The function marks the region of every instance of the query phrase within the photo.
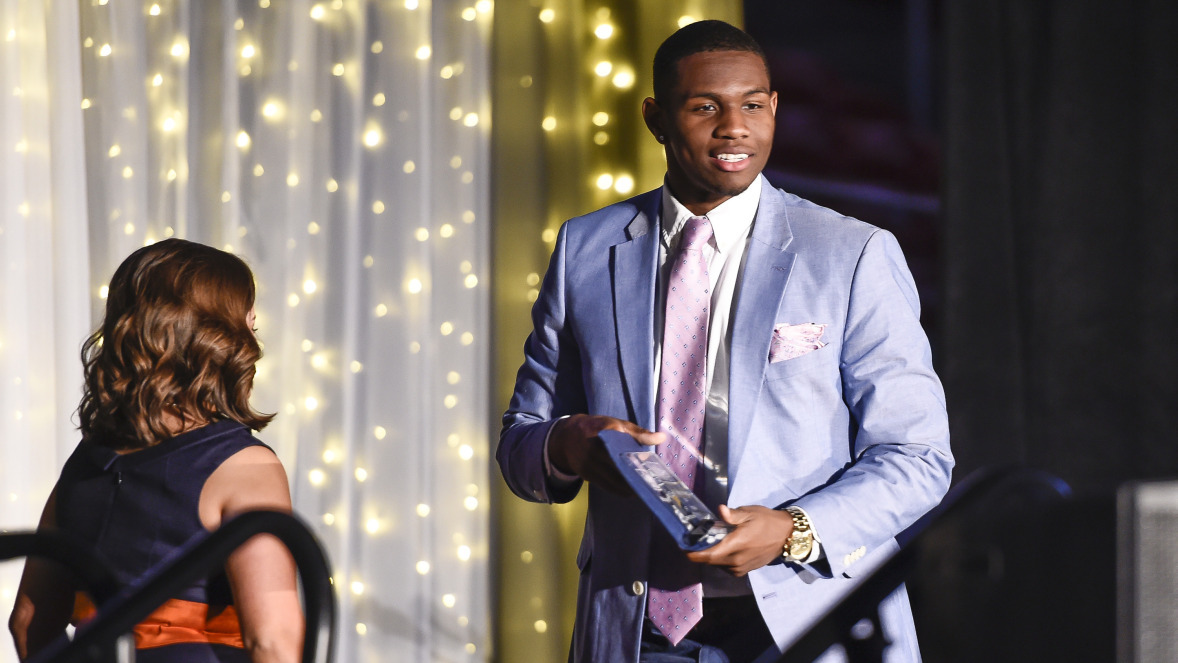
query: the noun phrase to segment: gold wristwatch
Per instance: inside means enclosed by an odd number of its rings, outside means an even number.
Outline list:
[[[813,531],[806,515],[800,508],[788,506],[785,510],[791,515],[793,522],[793,531],[785,543],[782,557],[789,562],[801,562],[808,558],[813,550],[814,538]]]

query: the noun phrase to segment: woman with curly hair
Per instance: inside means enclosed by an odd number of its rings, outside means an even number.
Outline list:
[[[248,402],[261,349],[253,330],[255,289],[252,272],[241,259],[224,251],[180,239],[169,239],[137,250],[120,265],[110,283],[103,324],[84,344],[85,387],[78,410],[82,440],[67,462],[44,510],[40,527],[62,529],[86,541],[112,565],[120,582],[128,585],[178,552],[194,536],[212,530],[239,513],[255,509],[292,510],[286,473],[272,450],[251,435],[274,417],[256,412]],[[135,629],[137,660],[143,663],[282,662],[299,660],[304,624],[299,605],[294,562],[277,538],[262,534],[249,540],[229,557],[222,573],[201,581],[165,603]],[[47,560],[28,559],[9,625],[21,660],[35,654],[63,633],[72,616],[75,622],[92,610],[63,570]]]

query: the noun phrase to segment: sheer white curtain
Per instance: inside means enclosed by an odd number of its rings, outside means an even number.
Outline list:
[[[316,530],[332,558],[342,610],[339,661],[480,661],[488,655],[488,198],[490,2],[427,0],[163,0],[0,0],[0,524],[4,530],[32,528],[64,458],[77,441],[71,415],[80,391],[79,343],[101,315],[103,285],[121,259],[142,244],[174,235],[234,250],[253,266],[259,286],[258,327],[266,348],[256,383],[255,406],[280,415],[260,436],[278,451],[290,474],[297,512]],[[0,565],[0,613],[8,614],[20,564]],[[16,660],[4,643],[0,661]]]

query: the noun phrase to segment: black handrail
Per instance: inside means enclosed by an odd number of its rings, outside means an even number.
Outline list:
[[[923,545],[942,529],[955,523],[973,506],[994,496],[1000,488],[1015,490],[1031,488],[1047,489],[1060,498],[1070,497],[1070,488],[1060,479],[1044,472],[1022,467],[1004,466],[979,470],[969,475],[944,498],[939,506],[931,511],[905,532],[905,541],[896,553],[864,579],[777,659],[777,663],[811,663],[834,644],[844,645],[849,663],[881,663],[888,643],[880,625],[878,605],[908,578],[920,561]],[[870,628],[855,628],[864,619],[871,620]]]
[[[94,552],[78,539],[61,531],[48,529],[35,532],[0,533],[0,562],[23,557],[37,557],[49,559],[65,566],[76,575],[81,586],[85,588],[96,604],[101,604],[116,595],[119,590],[119,584],[112,570]]]
[[[336,600],[326,556],[315,537],[299,518],[289,514],[271,511],[253,511],[239,515],[190,545],[185,553],[165,566],[156,568],[139,582],[100,606],[97,617],[78,628],[72,641],[60,639],[31,659],[28,663],[92,663],[97,652],[108,651],[114,642],[151,614],[158,607],[195,581],[221,569],[229,555],[247,540],[258,534],[272,534],[289,548],[298,569],[303,591],[305,613],[307,622],[302,663],[331,662],[334,658]]]

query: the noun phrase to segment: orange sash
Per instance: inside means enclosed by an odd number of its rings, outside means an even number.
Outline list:
[[[238,616],[233,606],[210,606],[203,603],[174,599],[169,599],[133,629],[137,649],[146,649],[181,643],[201,643],[225,645],[240,648],[244,648]],[[77,593],[72,622],[76,625],[93,618],[98,612],[87,595]]]

